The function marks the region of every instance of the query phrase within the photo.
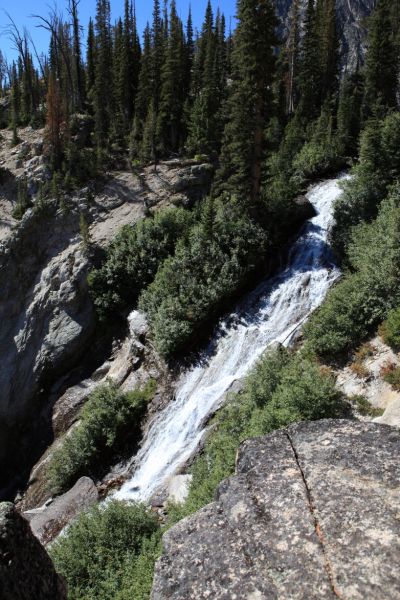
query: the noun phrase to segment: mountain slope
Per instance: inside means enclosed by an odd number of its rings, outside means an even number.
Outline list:
[[[363,61],[366,51],[366,20],[370,15],[375,5],[375,0],[337,0],[336,3],[338,15],[338,22],[341,41],[341,58],[343,68],[354,69],[357,65],[358,60]],[[292,0],[276,0],[277,12],[285,25],[282,31],[283,35],[287,30]],[[304,11],[308,0],[300,0],[302,11]]]

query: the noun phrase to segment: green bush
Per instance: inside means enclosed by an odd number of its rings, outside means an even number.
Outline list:
[[[267,170],[268,176],[265,187],[264,193],[268,206],[272,202],[284,203],[302,192],[308,181],[324,175],[328,173],[337,171],[345,165],[346,161],[343,155],[343,144],[339,142],[339,137],[333,127],[333,120],[328,110],[323,107],[320,117],[315,121],[307,125],[298,114],[290,120],[284,132],[283,138],[277,151],[270,154],[267,164]]]
[[[315,352],[324,357],[333,358],[342,352],[346,352],[355,347],[368,333],[368,328],[360,313],[360,309],[364,304],[365,299],[359,275],[348,275],[330,291],[325,301],[304,326],[304,332],[307,341]]]
[[[320,117],[313,127],[314,131],[309,141],[304,144],[293,160],[293,167],[296,178],[302,181],[305,181],[327,173],[337,171],[344,166],[345,162],[342,156],[342,149],[333,131],[332,116],[327,112],[323,111]]]
[[[91,272],[88,279],[90,287],[90,292],[100,319],[105,319],[110,313],[132,305],[143,288],[152,282],[159,266],[173,252],[178,239],[185,235],[193,221],[193,214],[181,208],[168,208],[158,213],[153,217],[142,220],[134,227],[124,226],[108,249],[106,259],[102,267]]]
[[[338,150],[336,146],[336,142],[333,140],[330,142],[319,143],[312,141],[304,145],[301,151],[296,157],[293,165],[297,175],[300,179],[305,180],[311,179],[331,172],[337,171],[345,165],[338,155]]]
[[[222,200],[208,200],[203,207],[199,223],[192,227],[188,236],[177,244],[175,254],[166,260],[158,271],[154,281],[141,295],[139,306],[148,314],[154,339],[158,349],[163,355],[168,356],[184,347],[201,326],[217,313],[219,309],[240,287],[246,278],[255,268],[265,254],[267,246],[266,234],[247,214],[242,204],[231,198],[228,203]]]
[[[193,469],[193,478],[188,499],[184,505],[170,505],[168,526],[211,501],[220,482],[233,473],[238,446],[244,439],[268,433],[279,427],[284,427],[295,421],[337,417],[343,414],[342,394],[336,389],[334,377],[322,369],[313,358],[304,354],[293,354],[282,348],[266,353],[246,380],[243,392],[233,396],[215,418],[213,430],[207,441],[204,452],[195,462]],[[69,586],[69,600],[148,600],[151,588],[155,563],[161,553],[161,530],[154,515],[142,505],[128,505],[117,502],[112,502],[105,507],[96,508],[80,517],[51,548],[51,554],[57,569],[66,579]]]
[[[400,187],[394,189],[390,197],[383,202],[376,220],[369,224],[361,224],[353,229],[352,238],[348,248],[348,262],[354,272],[346,275],[342,281],[329,293],[324,303],[314,314],[304,328],[306,339],[313,350],[320,355],[332,358],[355,347],[381,322],[385,319],[392,308],[400,304],[400,281],[398,276],[400,265]]]
[[[144,389],[126,393],[121,392],[114,384],[103,385],[96,389],[90,396],[82,412],[80,422],[63,441],[60,447],[55,450],[51,458],[48,470],[48,480],[53,491],[58,492],[63,491],[73,484],[79,476],[95,474],[99,462],[106,462],[119,447],[127,435],[139,437],[142,420],[146,412],[148,402],[154,394],[155,388],[155,382],[151,381]]]
[[[147,600],[149,599],[154,577],[154,567],[156,562],[160,556],[162,551],[161,536],[160,530],[159,530],[149,539],[145,538],[143,542],[140,554],[132,560],[128,561],[123,571],[123,577],[120,591],[115,595],[115,600]]]
[[[400,178],[400,113],[394,113],[389,115],[382,121],[376,118],[370,119],[361,136],[359,164],[353,169],[353,178],[344,183],[344,193],[336,203],[334,214],[336,223],[332,235],[334,249],[341,258],[345,257],[347,249],[350,243],[354,226],[364,222],[369,222],[376,218],[381,202],[387,195],[389,186]]]
[[[334,212],[335,224],[331,236],[332,245],[338,257],[346,262],[346,253],[351,240],[352,231],[354,227],[364,222],[370,222],[377,216],[377,212],[381,201],[385,194],[381,181],[378,175],[358,172],[356,167],[353,171],[353,178],[342,182],[343,193],[339,197],[335,204]]]
[[[393,368],[387,369],[385,373],[384,371],[383,379],[393,387],[396,391],[400,391],[400,367],[397,367],[393,366]]]
[[[122,503],[113,501],[105,506],[95,508],[79,517],[75,523],[52,545],[50,553],[58,572],[65,577],[68,585],[68,600],[149,600],[155,561],[161,552],[161,531],[155,515],[143,505]]]
[[[235,460],[238,447],[246,439],[267,434],[281,427],[285,427],[294,422],[341,417],[344,413],[343,395],[335,388],[335,379],[330,373],[323,371],[314,358],[302,354],[292,354],[282,348],[265,354],[245,381],[244,390],[231,398],[215,418],[213,431],[207,440],[204,453],[196,460],[192,469],[193,477],[188,499],[184,505],[170,507],[170,519],[175,521],[197,510],[212,500],[219,483],[234,472]]]
[[[349,398],[350,402],[356,405],[358,412],[363,416],[367,416],[375,418],[383,415],[383,410],[372,406],[366,397],[361,395],[357,395]]]
[[[396,351],[400,351],[400,307],[398,307],[390,311],[389,311],[387,319],[382,325],[380,331],[385,342],[390,346]]]

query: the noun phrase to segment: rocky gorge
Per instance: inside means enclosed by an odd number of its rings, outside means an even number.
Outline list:
[[[30,82],[29,59],[10,70],[0,96],[0,344],[0,600],[184,600],[209,598],[235,600],[328,598],[390,600],[398,598],[400,451],[400,223],[398,75],[398,4],[387,2],[369,0],[237,1],[237,26],[231,36],[225,33],[225,17],[208,2],[202,32],[194,37],[190,11],[186,30],[174,1],[154,4],[153,24],[146,29],[141,48],[134,9],[125,1],[125,16],[112,26],[110,2],[100,0],[88,34],[86,59],[80,52],[79,1],[71,0],[68,20],[52,31],[49,60]],[[274,10],[281,19],[279,48]],[[18,38],[18,28],[10,17],[10,31]]]
[[[12,497],[16,489],[23,489],[31,467],[36,463],[34,481],[41,464],[45,464],[47,448],[74,425],[79,417],[79,411],[91,390],[109,377],[129,389],[135,383],[145,381],[151,372],[167,382],[168,374],[149,344],[145,344],[145,361],[140,340],[133,350],[123,325],[113,324],[110,331],[97,331],[93,307],[89,298],[86,278],[89,271],[122,224],[134,224],[147,213],[169,205],[187,205],[206,193],[211,183],[213,166],[198,160],[186,162],[177,159],[160,164],[155,173],[152,166],[133,172],[122,169],[106,175],[103,180],[64,197],[62,207],[53,201],[39,202],[40,186],[52,177],[43,157],[43,131],[29,128],[19,130],[19,143],[10,152],[11,132],[4,130],[0,142],[1,189],[0,194],[1,211],[0,286],[2,290],[0,348],[0,384],[2,391],[0,406],[0,455],[3,497]],[[371,2],[343,3],[338,6],[343,53],[348,53],[347,61],[351,66],[364,51],[363,18],[371,11]],[[14,215],[18,181],[27,180],[29,194],[36,202],[18,223]],[[76,115],[74,142],[81,148],[87,143],[88,125],[82,116]],[[277,2],[277,12],[286,24],[291,2]],[[82,217],[87,223],[91,249],[86,248],[82,238]],[[47,499],[37,492],[26,505],[28,509]],[[299,221],[310,216],[309,207],[303,206]],[[9,112],[9,104],[2,100],[2,114]],[[28,455],[29,468],[20,475]],[[129,375],[144,370],[146,375]],[[16,471],[21,480],[15,481],[13,475]],[[169,394],[158,392],[158,398]]]
[[[10,134],[3,132],[0,165],[3,174],[0,192],[2,200],[2,242],[0,250],[0,287],[2,291],[0,347],[1,360],[0,381],[2,391],[0,403],[0,454],[3,495],[8,495],[6,483],[13,479],[13,473],[21,473],[27,454],[39,458],[54,436],[66,432],[74,420],[87,392],[87,377],[120,351],[126,360],[131,350],[123,345],[123,331],[119,333],[118,322],[110,334],[96,333],[94,308],[88,296],[87,275],[96,260],[96,254],[101,251],[124,224],[133,224],[148,212],[166,206],[192,202],[208,190],[212,173],[212,165],[175,160],[159,167],[156,173],[150,168],[137,175],[127,172],[117,172],[100,184],[98,190],[86,187],[72,197],[66,197],[62,208],[55,202],[47,201],[45,206],[33,205],[18,224],[12,215],[16,202],[17,181],[27,180],[32,198],[37,197],[40,183],[48,178],[47,168],[37,149],[43,133],[29,130],[19,133],[26,139],[9,155]],[[84,247],[80,230],[82,215],[88,222],[91,251]],[[115,375],[121,384],[129,373],[129,359],[124,374]],[[59,409],[58,399],[67,396],[65,403],[69,409]],[[105,372],[94,376],[99,380],[112,375],[105,366]],[[77,383],[81,391],[66,391]],[[92,347],[89,357],[85,353],[90,342]]]
[[[123,322],[113,322],[106,332],[97,328],[94,310],[88,294],[87,273],[96,260],[96,254],[107,245],[121,225],[135,223],[150,210],[157,210],[165,206],[190,203],[206,191],[211,179],[212,165],[173,161],[159,165],[157,174],[149,167],[140,175],[121,171],[110,175],[97,189],[85,188],[74,197],[67,199],[68,209],[65,213],[50,202],[44,210],[30,209],[16,228],[4,235],[2,275],[8,300],[2,308],[12,316],[2,330],[4,358],[1,375],[4,379],[3,412],[4,476],[5,483],[17,469],[18,478],[11,477],[12,486],[3,488],[4,496],[11,495],[15,489],[21,490],[16,498],[19,509],[31,523],[34,532],[43,543],[48,543],[81,512],[115,489],[120,488],[132,471],[134,463],[129,455],[115,457],[115,466],[105,470],[101,480],[80,479],[72,489],[58,498],[53,498],[47,483],[47,466],[54,452],[79,421],[81,411],[91,392],[107,381],[112,381],[124,391],[136,389],[152,379],[158,382],[154,400],[150,404],[144,432],[177,394],[175,375],[153,348],[146,321],[139,313],[132,313],[127,332]],[[13,168],[13,159],[24,175],[33,178],[29,171],[30,155],[23,143],[25,163],[16,154],[6,160],[11,177],[20,175]],[[288,340],[306,314],[295,310],[293,323],[288,322],[281,337]],[[84,247],[80,228],[81,213],[89,221],[90,249]],[[298,227],[304,219],[312,215],[311,205],[303,198],[299,206]],[[329,286],[336,279],[337,273],[326,263]],[[308,301],[303,290],[304,311],[310,311],[313,294]],[[289,286],[287,302],[298,300]],[[302,281],[310,283],[308,272],[300,270]],[[232,390],[241,383],[235,369]],[[302,263],[303,257],[294,255],[294,274],[296,279],[296,260]],[[24,268],[23,285],[18,285],[21,268]],[[44,165],[35,174],[46,178]],[[260,351],[267,343],[260,332]],[[280,302],[277,306],[277,323],[281,321]],[[307,261],[313,245],[304,250]],[[200,424],[203,428],[210,416],[206,415]],[[169,496],[163,492],[161,506]],[[267,279],[266,297],[271,293]],[[38,186],[36,179],[31,179],[32,187]],[[325,253],[324,247],[317,246],[318,252]],[[245,337],[240,343],[245,351]],[[225,362],[219,366],[222,374]],[[254,296],[260,298],[260,289]]]

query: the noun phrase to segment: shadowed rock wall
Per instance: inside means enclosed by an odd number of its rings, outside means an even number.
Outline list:
[[[39,542],[34,536],[27,521],[19,515],[12,503],[1,503],[0,509],[0,600],[66,600],[67,596],[65,583],[57,574],[49,556]]]

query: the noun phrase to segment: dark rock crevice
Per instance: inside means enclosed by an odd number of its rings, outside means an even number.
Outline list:
[[[332,565],[330,561],[327,549],[325,545],[324,533],[318,518],[318,513],[312,493],[311,489],[308,483],[297,452],[295,446],[294,442],[288,430],[286,434],[303,481],[308,502],[308,507],[314,523],[315,532],[320,544],[325,564],[325,568],[330,585],[331,588],[334,595],[341,600],[345,600],[345,597],[340,594],[335,581],[335,577]]]
[[[321,598],[355,600],[398,600],[400,592],[400,576],[396,567],[400,558],[400,471],[398,458],[400,450],[400,431],[389,426],[346,420],[326,420],[318,422],[301,423],[264,437],[244,442],[239,450],[236,467],[236,474],[221,484],[214,502],[169,530],[164,537],[164,552],[156,567],[151,600],[200,600],[208,598],[215,600],[241,599],[246,600],[316,600]]]

